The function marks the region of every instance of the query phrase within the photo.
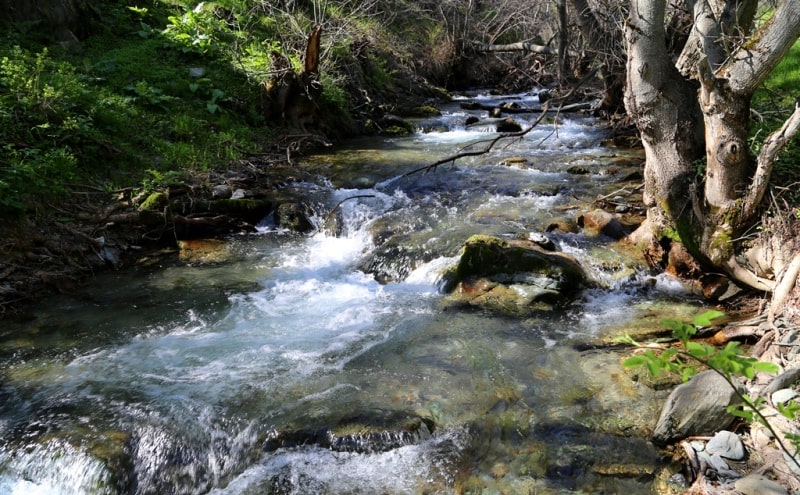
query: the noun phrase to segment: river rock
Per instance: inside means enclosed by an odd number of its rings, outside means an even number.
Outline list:
[[[736,461],[745,459],[745,450],[744,445],[739,435],[726,430],[721,430],[706,444],[705,450],[710,455],[716,455],[728,459]]]
[[[578,217],[578,225],[583,228],[585,233],[590,236],[605,235],[614,239],[620,239],[625,237],[626,233],[624,228],[620,221],[612,214],[601,209],[595,209],[594,211],[588,212]]]
[[[782,486],[771,480],[761,475],[756,474],[752,474],[736,481],[734,485],[736,489],[744,495],[788,495],[788,493]]]
[[[288,229],[296,232],[307,233],[313,230],[314,226],[307,214],[303,205],[296,202],[287,202],[279,205],[275,212],[276,221],[280,227]]]
[[[780,389],[772,393],[770,397],[773,404],[777,406],[779,404],[785,404],[796,397],[797,393],[792,389],[788,388],[783,388],[785,389]]]
[[[507,240],[485,235],[475,235],[465,242],[458,265],[445,275],[446,289],[450,291],[452,299],[506,314],[517,315],[536,310],[548,310],[567,299],[581,288],[591,284],[579,263],[572,257],[564,253],[545,250],[534,242],[526,239],[513,239]]]
[[[780,390],[785,388],[789,388],[795,385],[800,379],[800,365],[795,365],[786,369],[772,380],[766,389],[766,393],[771,395]],[[774,400],[772,404],[775,404]]]
[[[496,125],[496,131],[502,133],[520,132],[522,129],[521,125],[512,118],[505,118],[505,119],[498,121]]]
[[[735,392],[722,376],[712,370],[699,373],[688,382],[676,387],[668,397],[653,433],[652,439],[656,444],[663,445],[689,436],[702,435],[707,435],[728,427],[735,418],[727,412],[726,408],[732,404],[738,403],[739,399]]]
[[[181,240],[177,241],[179,252],[179,259],[185,263],[196,264],[211,264],[224,262],[230,259],[232,252],[229,243],[216,239],[198,239],[196,240]]]

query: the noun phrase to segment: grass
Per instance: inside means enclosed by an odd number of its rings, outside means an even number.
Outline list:
[[[326,22],[322,66],[323,94],[319,105],[328,121],[324,129],[335,134],[354,127],[349,111],[360,103],[353,98],[367,85],[376,107],[393,97],[391,79],[410,70],[395,68],[409,61],[382,47],[382,39],[392,35],[374,13],[363,9],[355,2],[318,12],[307,5],[282,11],[278,3],[247,0],[221,0],[212,3],[195,0],[149,0],[134,4],[102,0],[95,3],[85,26],[88,35],[77,50],[64,50],[52,44],[30,24],[5,24],[0,34],[0,156],[0,216],[11,217],[27,211],[45,211],[40,205],[69,195],[71,184],[85,184],[113,189],[140,185],[148,180],[148,171],[210,170],[263,149],[264,142],[276,134],[275,123],[268,122],[263,111],[263,87],[276,51],[288,59],[296,68],[301,66],[307,34],[321,14]],[[363,62],[353,50],[354,43],[360,46],[365,39],[371,48],[365,55],[374,71],[365,75]],[[389,47],[403,49],[402,43],[389,43]]]
[[[757,146],[772,132],[778,129],[793,111],[798,100],[800,84],[800,41],[798,41],[770,75],[763,85],[755,94],[752,101],[752,108],[761,117],[754,122],[752,135]],[[771,181],[776,185],[785,186],[800,183],[800,144],[796,136],[785,148],[776,164]],[[800,205],[800,193],[796,192],[797,187],[782,188],[782,198],[792,205]]]
[[[282,51],[296,61],[305,39],[299,38],[300,47],[284,46],[286,40],[273,39],[275,23],[255,21],[249,17],[252,2],[230,1],[218,4],[153,0],[145,9],[107,1],[95,9],[103,15],[90,28],[92,35],[83,40],[79,50],[65,50],[47,45],[24,26],[11,25],[0,36],[0,141],[5,145],[0,159],[0,216],[35,210],[40,202],[57,200],[69,193],[69,184],[87,184],[114,189],[143,183],[152,169],[161,172],[203,170],[214,168],[261,150],[266,139],[275,134],[274,124],[267,122],[261,110],[261,83],[268,72],[273,50]],[[342,112],[342,92],[331,85],[327,112]],[[239,12],[218,10],[228,7]]]

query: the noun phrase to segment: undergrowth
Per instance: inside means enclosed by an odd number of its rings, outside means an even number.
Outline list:
[[[323,86],[321,109],[330,121],[325,129],[334,133],[353,125],[349,118],[355,104],[353,82],[362,55],[373,58],[377,52],[356,52],[353,47],[370,45],[367,39],[378,39],[375,2],[325,2],[324,8],[302,4],[289,8],[258,0],[221,0],[212,3],[189,0],[152,0],[141,2],[114,2],[106,0],[96,4],[87,19],[87,37],[68,49],[49,42],[36,23],[8,24],[0,35],[0,144],[0,215],[9,217],[39,209],[40,204],[66,197],[76,186],[111,189],[141,185],[152,172],[205,171],[263,150],[264,144],[276,136],[280,123],[266,121],[263,110],[263,85],[269,76],[274,52],[286,57],[297,70],[302,67],[307,34],[316,22],[326,23],[321,71]],[[392,72],[380,59],[371,65],[382,69],[371,78],[358,78],[358,84],[388,85]]]

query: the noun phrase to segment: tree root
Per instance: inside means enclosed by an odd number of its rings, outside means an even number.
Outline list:
[[[761,291],[772,292],[775,287],[775,282],[758,276],[750,270],[744,267],[733,257],[722,263],[723,267],[733,279],[742,283],[756,290]]]
[[[791,292],[795,286],[800,275],[800,254],[795,254],[795,256],[777,280],[773,292],[768,314],[768,321],[772,324],[787,300]]]

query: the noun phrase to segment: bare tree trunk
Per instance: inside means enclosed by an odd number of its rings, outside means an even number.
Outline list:
[[[702,120],[693,87],[684,80],[672,64],[665,45],[664,16],[665,0],[656,0],[652,2],[632,2],[626,36],[628,50],[626,106],[629,116],[638,124],[646,154],[644,201],[648,209],[648,227],[657,236],[668,235],[668,230],[677,231],[688,238],[698,222],[691,201],[694,194],[694,163],[702,154]]]
[[[309,35],[305,53],[304,70],[297,74],[293,71],[290,61],[283,55],[277,52],[273,52],[272,75],[265,85],[265,100],[264,111],[268,118],[282,122],[296,128],[303,128],[307,125],[315,125],[318,119],[317,112],[317,100],[322,92],[319,71],[322,26],[316,25]]]
[[[760,155],[755,175],[748,145],[751,95],[800,36],[800,2],[788,0],[779,3],[772,18],[730,53],[726,32],[748,33],[753,3],[739,0],[695,0],[695,26],[679,62],[683,75],[673,65],[665,47],[664,18],[667,0],[633,1],[626,31],[628,54],[626,105],[630,116],[638,123],[646,153],[645,188],[649,233],[680,239],[697,258],[728,272],[735,279],[760,290],[771,290],[773,283],[760,278],[739,263],[734,255],[735,241],[749,224],[763,195],[776,152],[800,127],[800,109],[796,111],[783,128],[768,139],[769,150]],[[704,179],[696,174],[696,159],[706,158],[706,173]],[[689,73],[699,81],[699,92],[692,80],[684,76]],[[747,22],[746,26],[733,26],[731,19]],[[697,180],[705,180],[702,195]]]
[[[567,79],[569,70],[568,63],[569,28],[568,21],[566,0],[559,0],[557,6],[559,23],[558,36],[558,75],[559,79],[563,84]]]
[[[589,6],[588,0],[571,0],[572,5],[576,12],[579,27],[583,37],[594,52],[596,56],[601,57],[600,71],[600,77],[604,85],[604,96],[600,108],[608,114],[615,114],[623,105],[625,73],[623,64],[624,56],[619,35],[619,28],[615,25],[606,25],[602,24]]]
[[[551,48],[551,47],[528,42],[515,42],[517,43],[503,44],[493,44],[481,43],[476,45],[479,52],[504,52],[521,51],[545,54],[553,54],[557,52]]]

